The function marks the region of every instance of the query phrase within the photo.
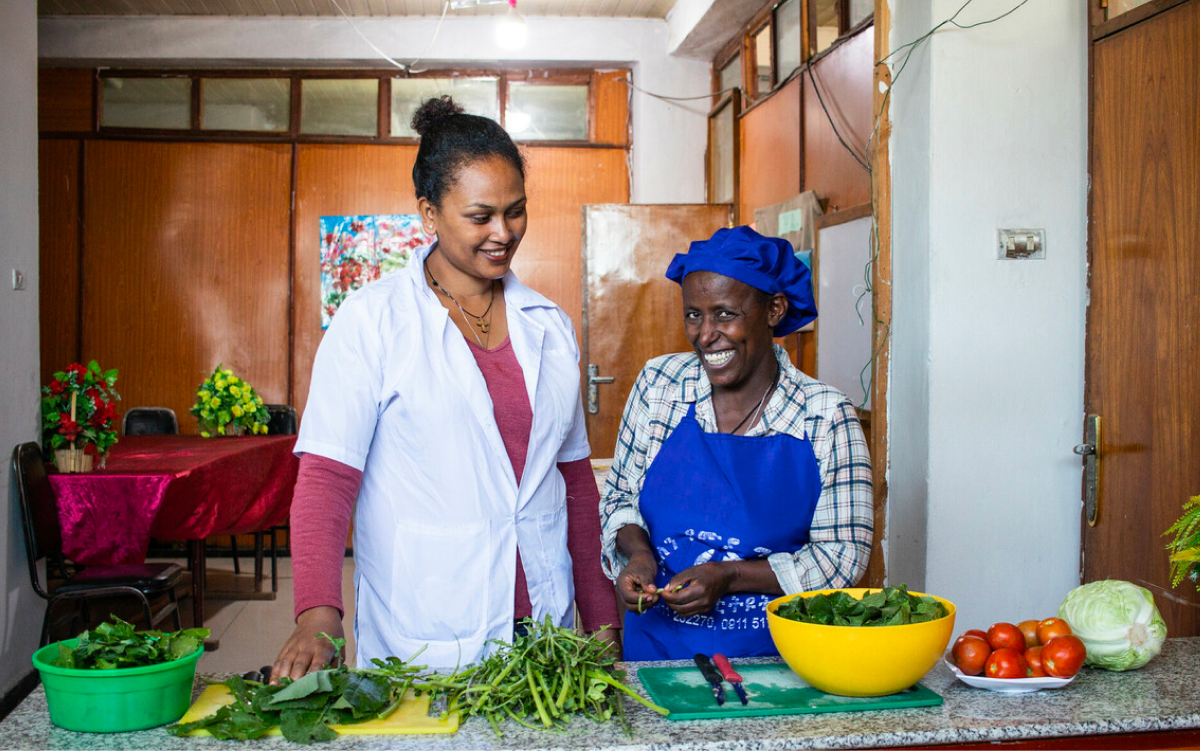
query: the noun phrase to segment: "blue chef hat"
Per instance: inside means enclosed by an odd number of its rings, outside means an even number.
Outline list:
[[[774,336],[779,337],[796,331],[817,317],[810,272],[807,266],[796,257],[790,243],[783,239],[765,237],[746,226],[719,229],[709,240],[691,242],[688,253],[674,255],[665,276],[680,285],[687,274],[697,271],[709,271],[735,279],[769,294],[783,293],[788,298],[789,308],[783,319],[774,329]]]

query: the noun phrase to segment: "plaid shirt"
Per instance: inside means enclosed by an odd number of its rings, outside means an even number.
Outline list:
[[[794,552],[777,552],[767,558],[785,593],[852,586],[866,570],[873,533],[873,496],[871,466],[864,436],[853,405],[840,391],[805,375],[792,365],[784,348],[775,345],[781,378],[760,419],[745,435],[750,436],[785,434],[810,441],[817,459],[822,487],[810,529],[809,542]],[[655,358],[645,365],[628,399],[619,430],[615,454],[601,500],[603,566],[607,575],[614,581],[628,560],[615,549],[617,530],[630,524],[647,527],[637,505],[647,469],[693,402],[696,406],[696,418],[703,432],[717,432],[710,383],[696,353],[678,353]]]

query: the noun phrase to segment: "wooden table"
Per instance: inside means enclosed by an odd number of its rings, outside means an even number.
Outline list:
[[[183,435],[125,436],[113,447],[102,470],[77,474],[50,473],[49,479],[57,496],[64,553],[72,560],[85,565],[118,565],[144,562],[150,538],[187,541],[192,579],[194,625],[203,626],[206,564],[204,540],[211,535],[252,533],[283,523],[288,517],[299,461],[293,454],[295,435],[240,437],[207,439]]]

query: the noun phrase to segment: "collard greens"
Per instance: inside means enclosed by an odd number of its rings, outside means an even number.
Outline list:
[[[58,646],[60,656],[51,663],[56,666],[71,669],[92,669],[105,670],[149,666],[176,660],[194,653],[211,632],[206,628],[195,628],[170,633],[153,630],[136,631],[133,625],[112,614],[109,621],[79,635],[77,644],[73,649],[60,642]]]
[[[887,626],[926,622],[939,619],[948,615],[948,611],[942,603],[929,595],[917,596],[909,593],[905,585],[870,592],[858,599],[843,591],[809,597],[797,597],[779,606],[775,613],[781,617],[806,623],[841,626]]]

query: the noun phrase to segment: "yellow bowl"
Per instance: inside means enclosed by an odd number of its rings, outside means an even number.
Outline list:
[[[767,608],[768,626],[775,645],[788,666],[809,684],[824,692],[843,696],[864,697],[889,695],[910,687],[923,677],[940,659],[953,633],[956,609],[952,602],[936,597],[949,611],[947,617],[923,623],[873,627],[831,626],[799,622],[778,616],[775,612],[780,605],[794,598],[828,594],[840,590],[821,590],[780,597],[770,602]],[[863,588],[841,590],[858,599],[875,590]]]

